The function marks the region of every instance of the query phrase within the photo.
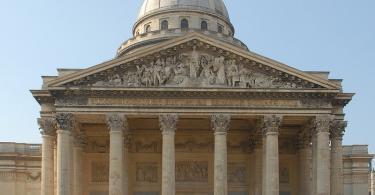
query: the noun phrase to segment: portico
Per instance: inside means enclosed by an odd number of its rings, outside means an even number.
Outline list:
[[[288,114],[242,114],[234,113],[190,114],[181,112],[137,115],[129,113],[111,112],[100,114],[84,114],[76,112],[56,114],[57,134],[57,184],[58,194],[91,194],[95,192],[108,191],[110,195],[125,194],[207,194],[270,194],[274,195],[288,191],[292,194],[298,194],[302,191],[313,194],[313,190],[322,194],[330,194],[330,190],[342,191],[342,173],[338,168],[321,175],[319,170],[332,166],[339,167],[343,158],[336,154],[341,143],[335,142],[335,147],[331,149],[329,144],[330,132],[342,132],[344,127],[330,124],[340,124],[340,122],[325,114],[300,116]],[[47,164],[41,175],[53,174],[53,158],[43,158],[43,164]],[[70,154],[66,149],[71,144],[75,144],[70,140],[80,140],[82,149]],[[70,173],[75,173],[74,178],[83,178],[72,185],[69,181],[71,177]],[[46,191],[53,191],[53,184],[41,186]],[[331,140],[341,135],[331,133]],[[71,168],[68,159],[75,159]],[[322,187],[314,184],[323,183],[327,184]],[[76,124],[74,128],[66,124]],[[76,139],[68,139],[71,134]],[[47,155],[49,150],[42,150]],[[52,121],[48,118],[41,121]],[[326,157],[317,159],[319,155]],[[313,167],[312,171],[307,167]]]
[[[50,195],[54,190],[56,195],[127,195],[306,195],[343,195],[342,137],[346,126],[344,108],[352,99],[353,94],[343,92],[341,80],[329,79],[329,73],[302,71],[249,51],[246,45],[234,38],[234,29],[222,0],[194,1],[145,0],[138,19],[134,27],[134,37],[121,45],[115,59],[81,70],[59,69],[59,76],[43,77],[43,87],[31,92],[41,106],[41,125],[43,140],[42,194]]]

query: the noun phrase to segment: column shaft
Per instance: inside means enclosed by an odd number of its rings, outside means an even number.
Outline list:
[[[71,169],[70,164],[71,159],[70,158],[70,151],[69,147],[70,143],[70,132],[65,130],[58,130],[57,133],[57,194],[60,195],[69,195],[71,194],[70,183],[70,173]]]
[[[170,114],[166,115],[159,115],[159,122],[162,133],[162,142],[163,140],[162,149],[162,193],[160,194],[167,195],[175,195],[176,188],[175,187],[175,135],[176,127],[178,120],[178,116],[175,114]]]
[[[124,157],[123,144],[124,144],[123,139],[123,132],[121,131],[111,131],[110,134],[110,158],[109,185],[109,195],[122,195],[124,194],[123,185],[123,161]]]
[[[83,184],[82,169],[82,160],[83,150],[82,146],[76,144],[74,147],[73,157],[74,165],[74,178],[73,176],[74,184],[74,190],[73,195],[81,195],[83,194],[83,190],[82,188]]]
[[[316,117],[316,138],[315,155],[316,155],[314,160],[316,163],[316,169],[314,174],[316,174],[316,179],[315,183],[316,190],[314,190],[317,195],[330,195],[330,159],[329,136],[329,131],[331,120],[331,116],[326,115]]]
[[[230,115],[225,115],[219,114],[217,115],[213,115],[211,119],[214,132],[215,139],[214,160],[214,195],[228,195],[227,172],[227,133],[229,129],[230,121]]]
[[[347,122],[338,120],[337,120],[332,123],[330,135],[331,141],[331,195],[342,195],[344,194],[343,183],[343,156],[342,140],[346,126],[347,126]]]
[[[228,190],[227,183],[227,140],[226,133],[215,133],[215,142],[214,163],[214,195],[227,195]]]
[[[162,138],[163,143],[162,154],[162,194],[169,195],[174,195],[175,193],[175,149],[174,147],[175,143],[174,141],[175,137],[174,133],[171,132],[167,133],[163,132]]]
[[[71,142],[71,132],[74,127],[74,119],[73,114],[69,113],[58,113],[55,117],[57,124],[58,131],[57,132],[57,195],[71,195],[71,182],[70,184],[71,176],[71,168],[72,170],[71,163],[72,159],[70,147],[72,143]]]
[[[55,179],[54,177],[55,163],[54,163],[56,158],[54,157],[55,139],[55,129],[56,123],[54,119],[52,118],[40,118],[42,119],[38,119],[38,124],[39,124],[42,136],[43,143],[42,144],[42,160],[41,175],[42,173],[41,180],[41,194],[44,195],[53,195],[54,193],[54,183]]]
[[[274,115],[266,116],[264,118],[263,130],[264,140],[263,144],[265,151],[264,164],[265,168],[263,178],[264,176],[263,182],[266,182],[263,185],[263,195],[279,195],[279,154],[278,137],[279,127],[281,123],[282,117]]]
[[[109,172],[109,195],[123,195],[128,193],[124,189],[124,130],[126,126],[127,128],[127,123],[126,119],[124,115],[118,114],[109,114],[107,117],[107,124],[110,130],[110,141]]]
[[[47,135],[43,135],[42,152],[42,166],[41,193],[43,195],[53,195],[54,193],[54,148],[53,150],[54,144],[54,137]]]

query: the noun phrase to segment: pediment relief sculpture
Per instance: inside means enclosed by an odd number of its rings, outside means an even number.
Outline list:
[[[155,87],[165,87],[204,88],[247,88],[262,89],[266,88],[281,89],[304,88],[321,88],[321,87],[294,77],[286,77],[281,72],[274,69],[268,68],[263,65],[250,60],[239,59],[230,55],[221,55],[220,52],[215,52],[194,46],[190,49],[186,49],[170,55],[161,55],[152,59],[139,59],[96,75],[89,79],[84,79],[66,84],[69,86],[104,87],[116,87],[133,88],[146,87],[150,88]]]

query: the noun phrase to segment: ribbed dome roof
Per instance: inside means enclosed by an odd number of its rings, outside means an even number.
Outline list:
[[[223,0],[144,0],[144,1],[139,13],[138,18],[139,19],[149,14],[156,13],[154,12],[170,10],[172,11],[186,8],[190,10],[202,11],[211,13],[216,14],[225,18],[229,21],[229,17],[228,12],[224,3]]]

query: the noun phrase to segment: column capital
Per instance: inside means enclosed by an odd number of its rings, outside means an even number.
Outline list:
[[[229,132],[231,116],[229,115],[220,114],[216,114],[211,116],[211,121],[212,127],[216,134],[217,133],[226,133],[228,130]]]
[[[163,115],[159,115],[159,122],[160,128],[163,134],[164,133],[174,133],[176,131],[178,119],[179,118],[177,114],[161,114]]]
[[[278,133],[279,131],[279,126],[281,125],[283,117],[280,115],[265,115],[263,119],[262,125],[262,129],[263,135],[266,135],[268,133]]]
[[[75,126],[75,122],[74,115],[71,113],[59,113],[55,115],[55,118],[58,130],[73,131],[73,130]]]
[[[38,118],[37,121],[39,126],[40,132],[43,135],[49,136],[53,136],[55,135],[56,127],[56,120],[53,118]]]
[[[330,138],[331,140],[336,139],[342,140],[344,135],[345,130],[347,126],[347,121],[337,120],[333,120],[330,127]]]
[[[124,114],[116,113],[111,113],[106,115],[106,123],[110,131],[116,132],[123,131],[127,131],[128,129],[128,123],[127,119]]]
[[[320,115],[316,116],[315,121],[315,133],[323,133],[321,132],[329,133],[330,128],[332,121],[332,115],[331,115],[325,114],[327,115]]]

